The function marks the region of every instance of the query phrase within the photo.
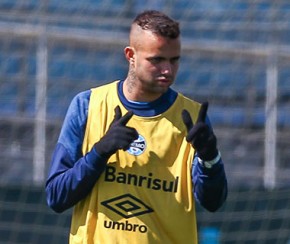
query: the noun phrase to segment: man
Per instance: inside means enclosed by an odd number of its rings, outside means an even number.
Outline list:
[[[222,160],[217,147],[217,141],[207,117],[207,103],[200,104],[186,97],[170,88],[174,81],[178,70],[181,49],[179,24],[159,11],[145,11],[137,16],[131,26],[129,46],[124,49],[125,56],[129,64],[127,79],[118,81],[80,93],[73,100],[68,110],[52,160],[50,172],[46,185],[47,201],[49,206],[58,213],[74,206],[70,235],[70,243],[134,243],[138,244],[149,243],[198,243],[195,210],[195,199],[204,207],[210,211],[216,211],[226,199],[227,191],[227,183]]]

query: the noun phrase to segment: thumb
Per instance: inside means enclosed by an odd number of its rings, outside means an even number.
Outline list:
[[[201,108],[200,108],[197,120],[197,122],[205,122],[207,112],[208,106],[208,102],[204,102],[201,104]]]
[[[193,123],[190,115],[188,111],[184,109],[182,112],[182,118],[183,122],[185,125],[187,129],[187,132],[189,132],[193,126]]]
[[[116,106],[114,110],[115,112],[114,118],[112,122],[113,123],[117,121],[121,118],[122,114],[119,106],[120,105]]]
[[[128,111],[124,116],[119,119],[118,123],[121,125],[125,126],[132,117],[133,116],[133,112],[132,111]]]

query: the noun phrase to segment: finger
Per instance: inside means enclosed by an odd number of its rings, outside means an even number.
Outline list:
[[[198,116],[197,122],[205,122],[207,112],[208,106],[208,102],[203,102],[205,103],[202,103]]]
[[[207,125],[204,123],[198,123],[189,131],[187,136],[186,139],[189,143],[189,141],[191,142],[195,141],[197,138],[201,138],[199,137],[204,133],[206,133],[207,129]]]
[[[114,110],[115,112],[114,118],[113,121],[114,122],[118,121],[122,116],[122,114],[119,106],[116,106]]]
[[[120,144],[121,147],[119,149],[127,150],[130,146],[138,137],[139,136],[137,131],[136,130],[136,129],[129,127],[125,127],[126,129],[126,133],[122,134],[120,134],[118,140]]]
[[[188,111],[184,109],[182,112],[182,118],[183,122],[185,125],[187,129],[187,132],[189,132],[193,126],[193,123],[190,115]]]
[[[121,125],[125,126],[132,117],[133,116],[133,112],[132,111],[128,111],[124,116],[119,119],[118,123]]]

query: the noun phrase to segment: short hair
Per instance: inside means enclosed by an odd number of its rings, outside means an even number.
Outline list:
[[[180,34],[179,23],[160,11],[152,10],[147,10],[137,15],[133,22],[133,24],[137,24],[139,26],[144,30],[148,30],[155,34],[165,37],[173,39],[177,38]]]

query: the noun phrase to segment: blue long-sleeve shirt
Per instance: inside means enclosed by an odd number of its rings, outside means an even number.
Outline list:
[[[72,101],[68,109],[51,162],[51,166],[46,184],[47,203],[55,212],[61,212],[71,207],[88,195],[106,167],[107,162],[107,158],[102,158],[94,148],[85,155],[82,155],[82,146],[86,125],[91,91],[87,90],[78,94]],[[226,198],[227,194],[227,182],[222,159],[221,159],[209,169],[201,165],[196,154],[193,161],[192,174],[192,179],[194,186],[194,195],[197,201],[204,207],[210,211],[215,211],[222,205]],[[125,97],[122,91],[122,82],[119,82],[118,87],[119,98],[127,110],[132,110],[136,115],[145,117],[157,115],[167,110],[174,102],[177,96],[177,92],[171,89],[155,101],[148,103],[137,103],[128,101]],[[210,125],[208,118],[206,122]]]

